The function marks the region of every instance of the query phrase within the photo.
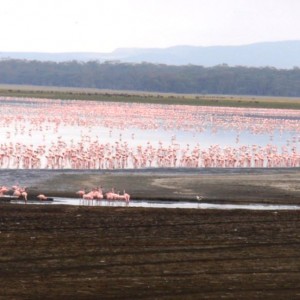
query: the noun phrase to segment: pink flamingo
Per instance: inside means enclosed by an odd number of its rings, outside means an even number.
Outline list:
[[[95,199],[99,200],[103,199],[103,194],[99,191],[94,191],[93,194],[93,199]]]
[[[88,193],[83,195],[83,199],[88,200],[93,200],[93,193],[91,192]]]
[[[2,196],[9,191],[7,187],[3,186],[0,188],[0,196]]]
[[[44,201],[42,200],[46,200],[49,198],[47,197],[43,194],[39,194],[37,197],[39,200]]]
[[[125,201],[128,202],[130,201],[130,195],[129,194],[125,192],[125,189],[123,192],[123,196]]]
[[[26,202],[27,200],[28,193],[24,190],[21,194],[21,195],[24,199]]]
[[[20,197],[21,195],[21,193],[19,189],[15,190],[14,189],[13,196]]]
[[[84,190],[80,190],[75,193],[80,197],[78,198],[83,198],[83,196],[85,193],[85,191]]]

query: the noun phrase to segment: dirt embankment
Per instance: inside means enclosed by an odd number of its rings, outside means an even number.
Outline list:
[[[298,299],[300,295],[300,259],[299,255],[300,239],[300,211],[229,211],[176,209],[44,206],[1,204],[0,215],[0,299],[221,299]]]

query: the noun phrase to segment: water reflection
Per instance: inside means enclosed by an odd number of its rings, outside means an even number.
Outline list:
[[[95,169],[112,169],[158,167],[293,167],[300,166],[299,144],[300,140],[300,111],[296,110],[254,109],[187,106],[122,103],[112,103],[85,101],[16,98],[0,97],[0,106],[3,116],[0,120],[0,168]]]
[[[93,200],[87,200],[68,198],[62,198],[56,197],[53,202],[39,201],[28,201],[27,204],[36,205],[70,205],[74,206],[109,207],[128,207],[161,208],[165,208],[174,209],[178,208],[183,209],[208,209],[231,210],[268,210],[272,211],[281,210],[300,210],[300,205],[285,205],[263,204],[219,204],[196,202],[162,201],[141,200],[137,201],[133,200],[129,202],[121,201]],[[12,200],[11,203],[16,204],[25,204],[25,201]]]

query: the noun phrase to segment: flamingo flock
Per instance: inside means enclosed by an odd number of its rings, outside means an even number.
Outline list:
[[[85,200],[101,200],[105,198],[106,199],[110,201],[115,200],[124,200],[127,202],[131,201],[130,200],[130,195],[124,191],[123,190],[123,194],[117,193],[115,193],[114,189],[104,194],[102,188],[95,188],[86,194],[85,190],[80,190],[75,193],[81,198]]]
[[[109,192],[103,193],[103,191],[101,187],[99,188],[95,188],[88,192],[84,190],[80,190],[76,192],[76,194],[80,199],[89,200],[101,200],[105,199],[109,201],[117,200],[120,201],[124,200],[125,202],[129,202],[130,200],[130,195],[124,191],[123,190],[123,194],[120,194],[120,192],[115,192],[113,187]],[[8,194],[8,193],[12,196],[22,199],[26,201],[28,200],[28,191],[26,187],[22,187],[18,185],[15,185],[10,188],[3,186],[0,187],[0,197],[2,197]],[[41,201],[44,201],[49,199],[49,197],[48,197],[43,194],[39,194],[36,198]]]
[[[26,202],[27,200],[27,196],[28,194],[27,189],[26,187],[22,187],[18,185],[13,185],[11,189],[5,186],[0,187],[0,197],[1,197],[9,193],[9,191],[12,195],[13,196],[24,199]]]
[[[2,115],[0,122],[0,168],[17,169],[112,169],[167,167],[172,168],[181,167],[196,168],[207,167],[232,168],[255,167],[300,167],[299,145],[300,139],[300,110],[256,109],[147,104],[98,102],[92,101],[58,100],[0,97],[0,104]]]

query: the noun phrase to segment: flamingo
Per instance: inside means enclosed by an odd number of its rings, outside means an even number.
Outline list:
[[[9,191],[7,187],[6,186],[2,186],[0,189],[0,196],[2,196]]]
[[[13,196],[20,197],[21,195],[21,193],[19,189],[15,190],[14,189]]]
[[[84,190],[80,190],[75,193],[80,197],[78,198],[83,198],[83,196],[85,193],[85,191]]]
[[[47,200],[48,199],[44,194],[40,194],[36,197],[40,200],[43,201],[43,200]]]
[[[125,189],[123,192],[124,200],[127,202],[131,201],[130,200],[130,195],[129,194],[125,192]]]
[[[88,200],[93,200],[93,195],[91,192],[83,195],[83,199]]]
[[[27,200],[28,193],[25,191],[24,190],[21,194],[21,195],[24,199],[26,202]]]

